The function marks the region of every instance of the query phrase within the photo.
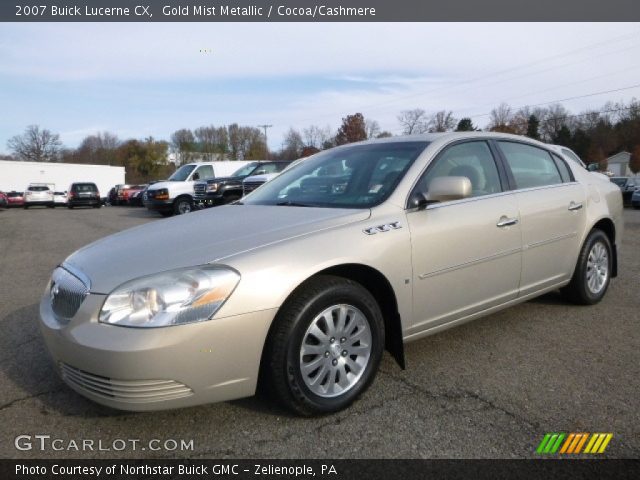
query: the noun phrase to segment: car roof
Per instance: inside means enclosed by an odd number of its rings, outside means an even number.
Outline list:
[[[478,138],[492,138],[498,140],[510,140],[527,143],[540,146],[544,148],[550,148],[549,144],[524,136],[506,133],[494,132],[474,131],[476,132],[444,132],[404,135],[367,140],[360,142],[347,144],[346,146],[360,144],[389,143],[426,141],[427,142],[444,141],[451,141]]]

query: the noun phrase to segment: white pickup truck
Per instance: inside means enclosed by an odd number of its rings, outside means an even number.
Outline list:
[[[194,207],[194,184],[205,180],[228,176],[250,161],[215,161],[213,162],[203,162],[184,164],[170,176],[168,180],[156,183],[150,186],[144,194],[143,201],[145,206],[150,210],[157,211],[164,216],[170,216],[174,214],[183,214],[192,211]]]

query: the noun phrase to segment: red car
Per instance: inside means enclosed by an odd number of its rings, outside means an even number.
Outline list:
[[[24,204],[23,192],[22,192],[10,191],[12,192],[7,192],[6,194],[8,201],[8,206],[11,207],[22,207]]]
[[[117,198],[119,204],[130,204],[130,199],[135,192],[143,191],[146,187],[146,185],[125,185],[120,189],[118,191]]]

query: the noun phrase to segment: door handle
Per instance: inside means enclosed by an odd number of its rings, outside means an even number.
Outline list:
[[[568,207],[568,210],[571,211],[575,211],[579,210],[583,208],[583,204],[582,202],[578,203],[571,201]]]
[[[518,219],[516,218],[509,218],[505,216],[502,216],[496,225],[497,227],[501,228],[514,225],[518,223]]]

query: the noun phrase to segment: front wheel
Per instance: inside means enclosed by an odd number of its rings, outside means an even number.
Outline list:
[[[174,212],[176,215],[180,215],[184,214],[189,213],[193,210],[193,206],[191,200],[187,198],[181,198],[175,201],[174,208]]]
[[[346,408],[371,384],[377,371],[384,347],[384,323],[379,306],[369,291],[357,283],[343,278],[330,276],[318,276],[305,283],[284,305],[270,332],[265,351],[265,360],[262,380],[277,400],[298,414],[309,415],[333,412]]]
[[[612,248],[609,239],[605,233],[598,229],[594,229],[589,234],[582,247],[571,282],[562,290],[564,295],[572,302],[584,305],[591,305],[599,302],[604,296],[609,286],[613,264],[612,257]]]

